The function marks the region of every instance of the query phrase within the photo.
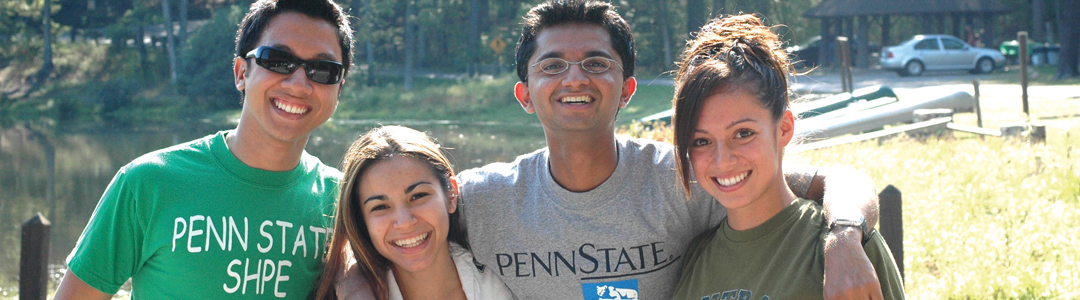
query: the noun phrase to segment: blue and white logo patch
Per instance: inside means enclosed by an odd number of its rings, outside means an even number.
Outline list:
[[[638,294],[638,279],[630,279],[627,280],[607,282],[587,283],[582,284],[583,295],[585,300],[612,300],[616,299],[623,300],[635,300],[639,299]]]

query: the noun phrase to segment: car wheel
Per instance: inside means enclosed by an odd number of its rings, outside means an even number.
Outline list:
[[[910,61],[905,67],[903,71],[908,75],[913,76],[919,76],[923,73],[924,69],[924,65],[921,62],[917,61]]]
[[[983,58],[979,59],[976,65],[976,73],[992,73],[995,68],[994,62],[990,58]]]

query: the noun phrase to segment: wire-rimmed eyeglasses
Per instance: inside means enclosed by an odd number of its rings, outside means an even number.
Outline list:
[[[529,67],[537,67],[540,72],[551,75],[558,75],[568,70],[571,65],[579,65],[584,71],[595,74],[599,74],[605,72],[610,69],[612,65],[622,68],[620,64],[615,60],[607,57],[594,56],[575,62],[567,61],[567,60],[555,57],[547,58],[534,63]]]

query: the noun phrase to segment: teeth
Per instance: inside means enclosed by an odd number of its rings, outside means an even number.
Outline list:
[[[429,233],[424,234],[416,237],[401,240],[393,241],[394,244],[400,247],[407,248],[415,247],[421,244],[428,237]]]
[[[301,114],[305,113],[309,109],[299,106],[295,106],[286,104],[279,101],[273,101],[274,105],[278,108],[284,111],[294,114]]]
[[[565,97],[561,99],[561,102],[566,103],[587,103],[591,101],[591,98],[587,96],[574,96],[572,97]]]
[[[722,186],[729,187],[727,186],[732,186],[740,182],[746,178],[749,173],[750,172],[745,172],[741,174],[733,177],[727,178],[715,178],[715,181]]]

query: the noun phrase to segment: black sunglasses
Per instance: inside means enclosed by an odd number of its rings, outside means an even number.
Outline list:
[[[271,71],[282,74],[292,74],[298,67],[303,66],[307,77],[314,82],[329,85],[340,83],[344,75],[344,66],[340,63],[332,61],[320,60],[305,61],[286,51],[268,46],[261,46],[247,53],[245,58],[255,58],[256,64]]]

